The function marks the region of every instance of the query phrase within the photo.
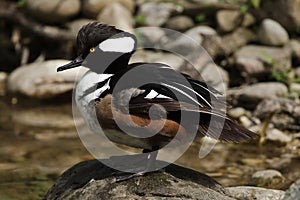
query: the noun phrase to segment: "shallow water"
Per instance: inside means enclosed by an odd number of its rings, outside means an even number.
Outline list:
[[[22,99],[5,100],[0,98],[0,108],[1,112],[0,119],[0,199],[40,199],[62,172],[78,162],[94,158],[88,152],[82,144],[78,136],[73,122],[72,111],[70,103],[58,105],[47,103],[48,104],[29,101],[23,104]],[[197,139],[187,151],[176,163],[185,166],[207,174],[215,179],[225,186],[244,185],[251,185],[251,176],[256,170],[271,169],[277,169],[289,180],[277,189],[284,189],[288,187],[291,181],[297,180],[300,176],[299,166],[300,160],[299,139],[286,146],[279,145],[274,143],[267,143],[261,146],[256,143],[244,144],[230,144],[218,143],[210,153],[209,155],[202,159],[198,157],[201,141]]]

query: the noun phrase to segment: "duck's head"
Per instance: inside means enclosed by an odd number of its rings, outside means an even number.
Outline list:
[[[93,71],[104,71],[108,66],[117,61],[121,63],[124,62],[128,62],[130,57],[134,52],[136,48],[137,40],[133,34],[117,29],[113,26],[102,24],[97,22],[93,22],[86,25],[81,28],[78,33],[77,37],[78,57],[69,63],[58,68],[57,67],[57,71],[61,71],[72,68],[80,66],[84,66],[89,68]],[[102,65],[104,69],[100,69]]]

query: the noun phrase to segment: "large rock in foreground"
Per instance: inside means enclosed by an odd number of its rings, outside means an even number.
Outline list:
[[[241,189],[235,191],[234,187],[228,189],[224,188],[218,183],[208,176],[195,171],[172,164],[160,171],[137,177],[121,182],[116,182],[115,177],[125,174],[108,167],[97,160],[92,160],[79,163],[74,166],[65,172],[52,187],[43,198],[48,200],[55,199],[139,199],[191,199],[232,200],[236,199],[240,196],[247,200],[248,199],[265,196],[272,199],[279,199],[284,193],[284,191],[263,189],[263,191],[259,192],[262,188],[249,187],[250,192],[244,193],[245,191]],[[237,191],[241,191],[239,194]],[[260,196],[257,196],[258,192]]]

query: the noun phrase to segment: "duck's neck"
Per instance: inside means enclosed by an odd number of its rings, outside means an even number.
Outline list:
[[[93,71],[98,74],[114,74],[123,69],[127,68],[129,60],[131,56],[131,54],[116,55],[117,54],[107,54],[100,59],[102,60],[99,60],[99,57],[92,57],[92,56],[88,58],[88,62],[87,66]]]
[[[127,68],[131,55],[132,54],[125,54],[116,59],[112,61],[106,69],[105,69],[104,73],[107,74],[114,74],[122,69],[123,69]]]

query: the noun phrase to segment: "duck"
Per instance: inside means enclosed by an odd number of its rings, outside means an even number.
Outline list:
[[[115,143],[144,150],[143,153],[148,153],[145,169],[134,175],[142,175],[146,172],[154,169],[153,164],[156,159],[159,150],[175,140],[173,148],[182,143],[200,137],[209,137],[222,142],[231,142],[235,143],[246,142],[257,139],[259,135],[240,125],[226,114],[228,106],[221,93],[205,82],[197,80],[186,74],[178,72],[166,64],[140,62],[128,64],[130,59],[137,49],[137,38],[131,33],[120,30],[113,26],[97,22],[93,22],[83,26],[79,31],[77,37],[78,56],[70,62],[57,68],[58,72],[81,66],[90,69],[76,85],[75,94],[76,104],[91,130],[95,133],[99,132],[99,125],[109,140]]]

